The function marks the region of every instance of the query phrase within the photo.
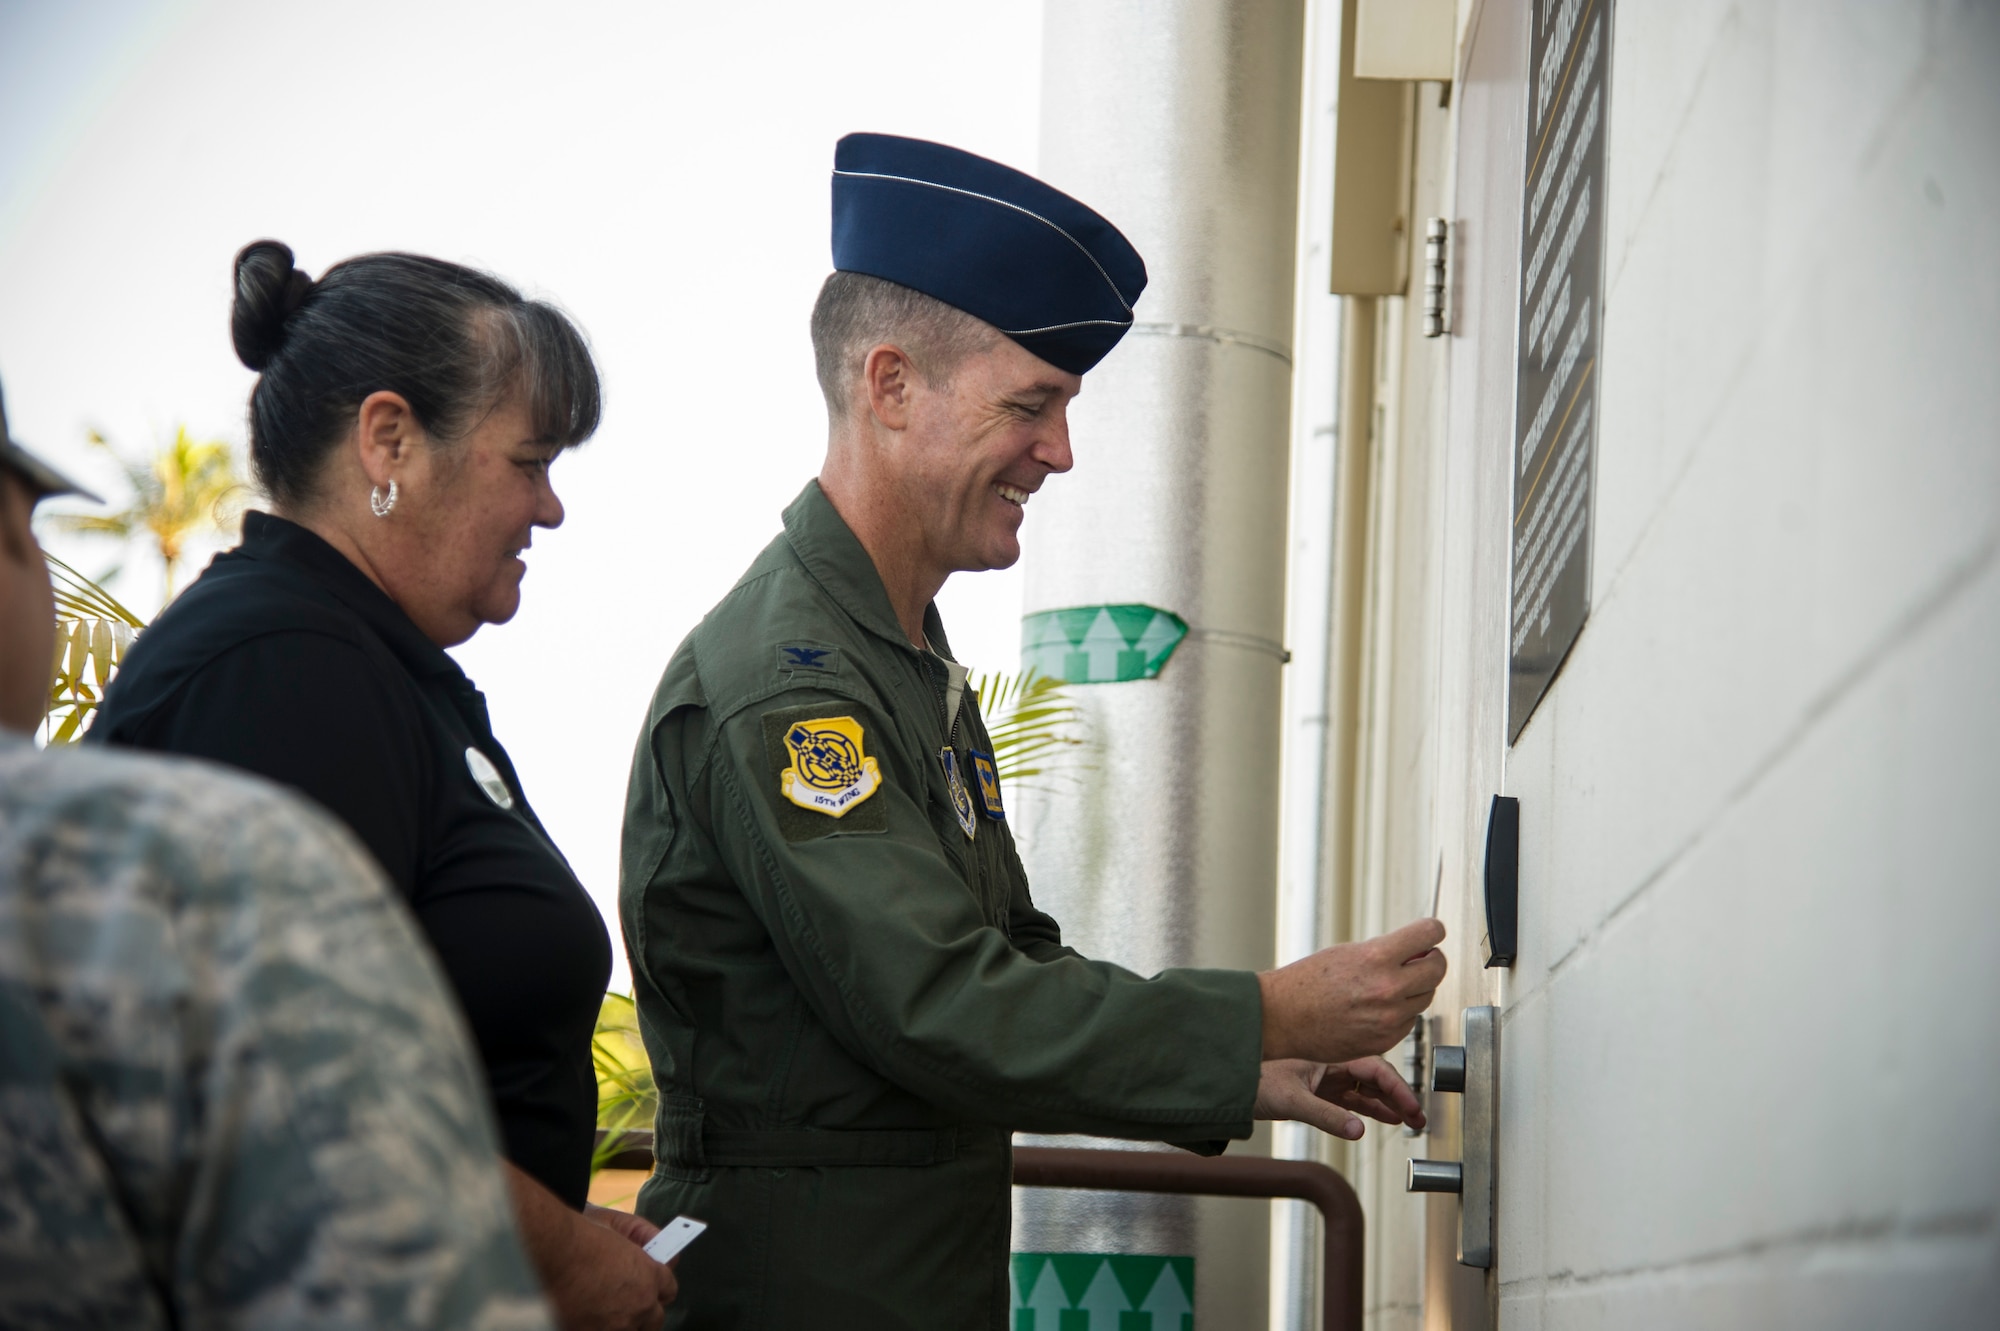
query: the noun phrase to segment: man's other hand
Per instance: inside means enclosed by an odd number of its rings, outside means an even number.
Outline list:
[[[1262,1065],[1254,1115],[1259,1118],[1301,1121],[1341,1139],[1358,1140],[1366,1129],[1358,1114],[1421,1131],[1426,1122],[1415,1093],[1390,1064],[1378,1057],[1369,1057],[1334,1066],[1300,1059],[1271,1060]]]
[[[1328,948],[1258,977],[1263,1001],[1263,1054],[1266,1059],[1304,1059],[1327,1064],[1341,1064],[1390,1050],[1407,1035],[1417,1017],[1425,1010],[1446,973],[1446,960],[1438,948],[1446,934],[1441,922],[1426,917],[1375,939]]]

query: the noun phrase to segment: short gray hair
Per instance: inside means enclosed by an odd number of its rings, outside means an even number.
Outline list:
[[[810,321],[817,376],[830,416],[839,417],[849,408],[849,388],[862,370],[862,358],[876,345],[892,343],[904,352],[927,383],[945,385],[964,360],[992,346],[1000,335],[992,326],[952,306],[906,286],[861,273],[835,271],[824,281]]]

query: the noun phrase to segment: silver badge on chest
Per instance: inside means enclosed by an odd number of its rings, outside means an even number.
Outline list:
[[[503,809],[511,810],[514,804],[513,797],[495,764],[477,747],[469,746],[464,753],[468,769],[475,782],[493,803]]]
[[[971,797],[965,784],[956,752],[952,747],[946,746],[939,751],[939,759],[946,778],[949,798],[956,817],[966,837],[971,840],[976,834],[976,814]]]

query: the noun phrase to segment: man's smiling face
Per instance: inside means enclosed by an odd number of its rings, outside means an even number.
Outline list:
[[[1026,505],[1050,474],[1069,471],[1072,461],[1066,408],[1082,387],[1081,377],[1058,369],[1006,338],[996,338],[992,346],[961,361],[946,383],[928,386],[914,397],[906,447],[907,500],[921,517],[927,554],[940,566],[955,572],[1010,567],[1020,558],[1019,532]]]

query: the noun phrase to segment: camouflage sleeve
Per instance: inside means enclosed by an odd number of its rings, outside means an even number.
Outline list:
[[[330,820],[270,787],[186,762],[110,754],[39,754],[31,790],[0,766],[0,879],[20,882],[0,907],[0,1047],[12,1043],[24,1007],[38,1008],[59,1103],[45,1126],[42,1164],[60,1158],[64,1132],[88,1145],[82,1167],[100,1172],[110,1203],[77,1190],[136,1251],[139,1276],[173,1324],[189,1327],[547,1327],[547,1313],[513,1226],[483,1079],[455,1006],[413,926],[360,846]],[[51,1197],[0,1216],[0,1275],[23,1276],[37,1249],[87,1251],[90,1220]],[[31,1310],[32,1279],[0,1291],[0,1324]],[[51,1313],[85,1273],[47,1262]],[[0,1178],[34,1166],[0,1129]],[[47,1320],[103,1323],[95,1311]]]

